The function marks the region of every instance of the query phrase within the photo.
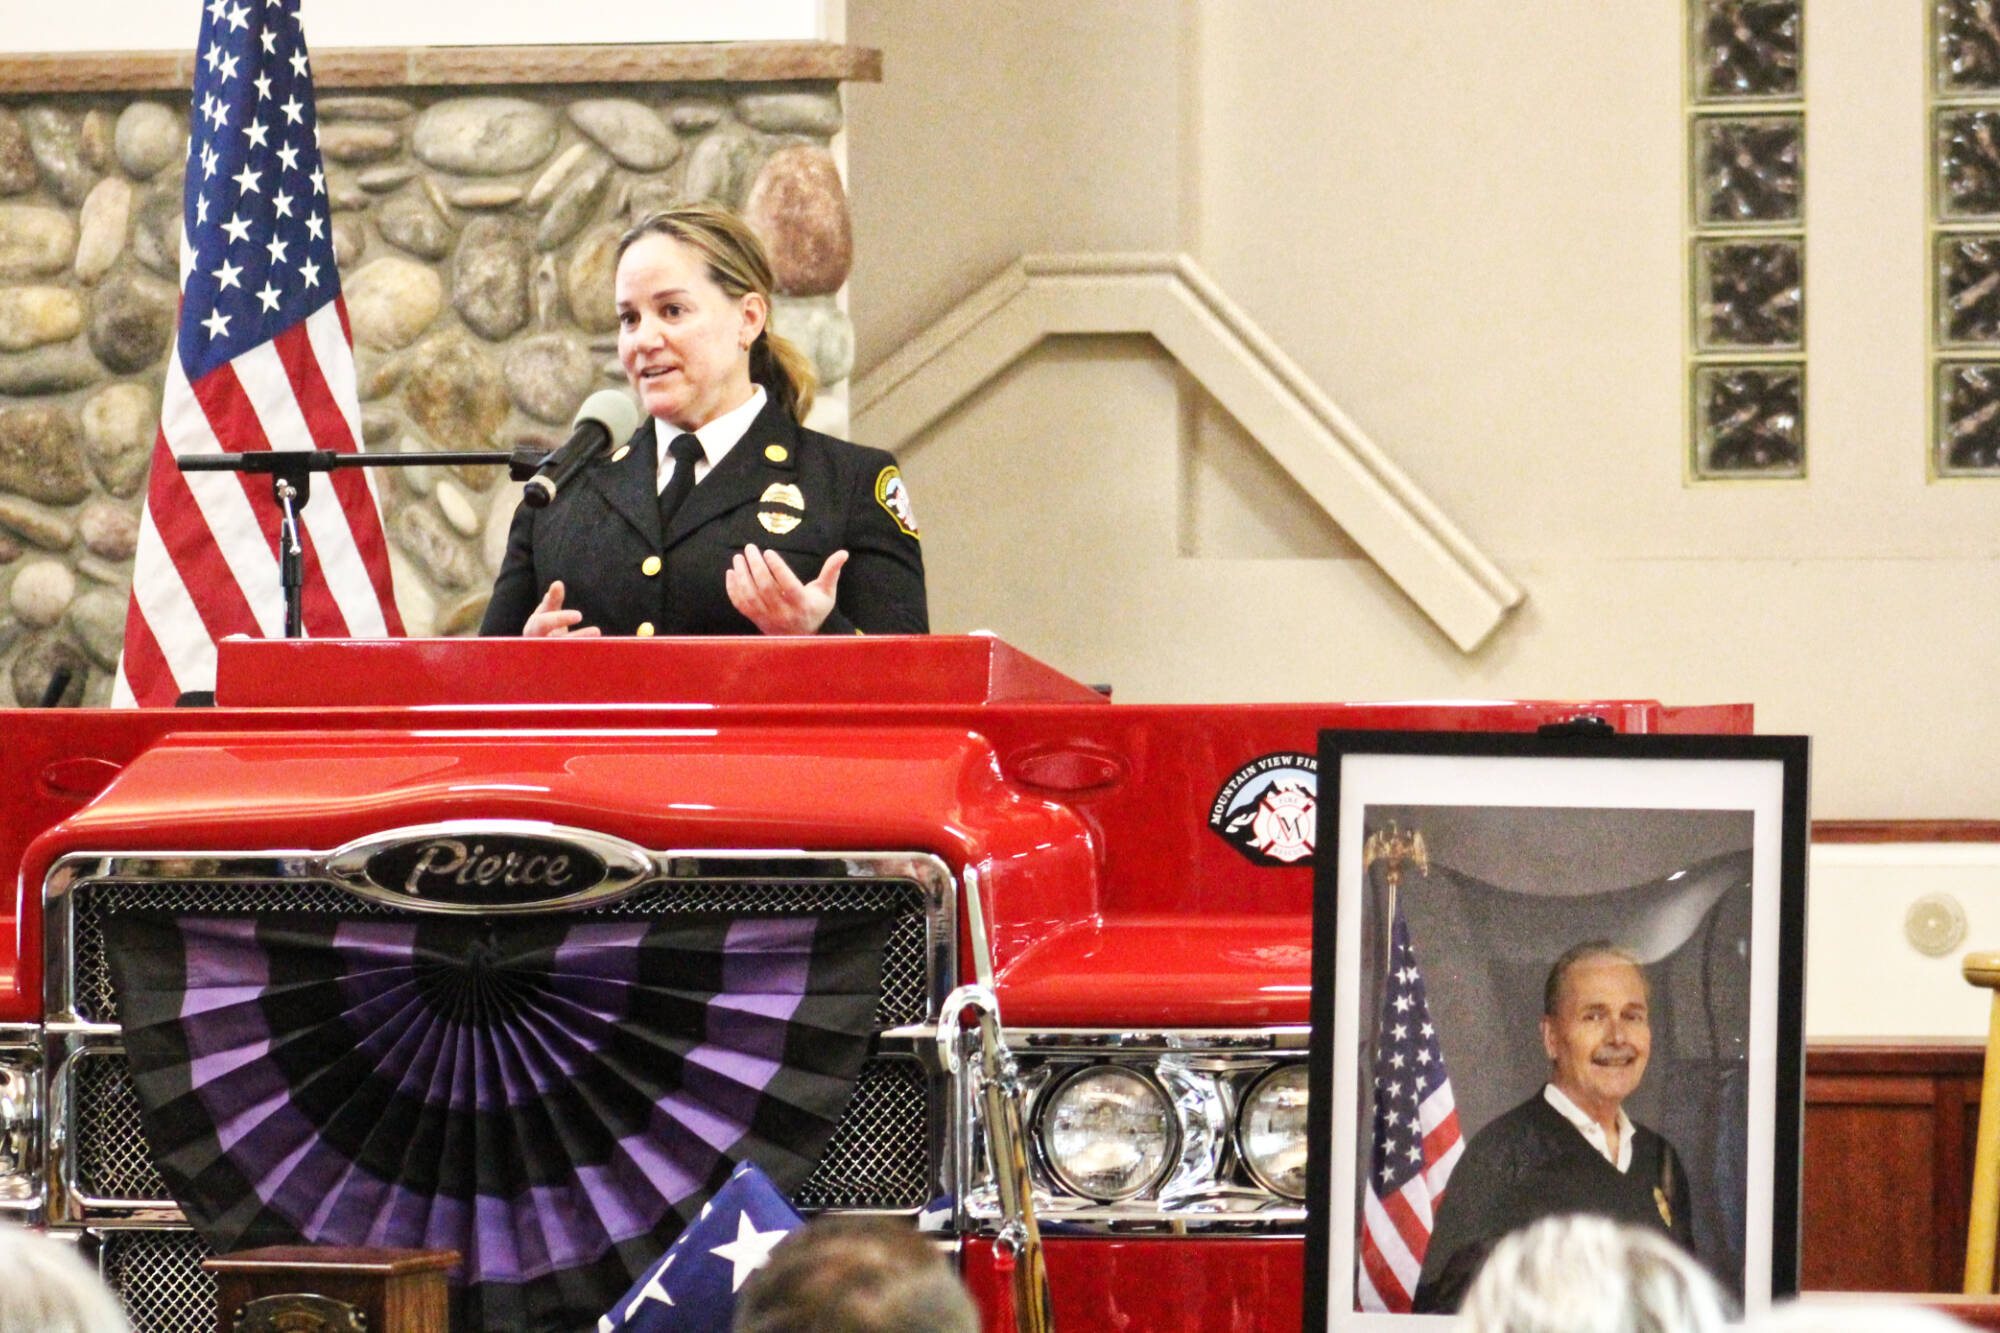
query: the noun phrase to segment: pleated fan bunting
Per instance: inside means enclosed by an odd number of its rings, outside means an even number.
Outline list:
[[[344,919],[322,914],[196,915],[130,913],[107,920],[111,965],[144,1132],[171,1192],[217,1254],[271,1243],[447,1247],[460,1251],[466,1327],[534,1332],[587,1328],[670,1243],[741,1160],[753,1161],[787,1194],[806,1181],[845,1109],[870,1046],[889,915],[682,916],[666,922],[552,917]]]

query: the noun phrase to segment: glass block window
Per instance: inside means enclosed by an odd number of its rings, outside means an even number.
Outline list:
[[[1698,363],[1694,375],[1695,464],[1698,475],[1711,477],[1801,475],[1804,465],[1803,411],[1804,365],[1773,362],[1753,365]]]
[[[2000,21],[1990,0],[1936,0],[1933,16],[1934,88],[1943,95],[2000,93]]]
[[[1730,349],[1802,349],[1803,340],[1801,301],[1803,246],[1798,239],[1697,241],[1695,248],[1696,319],[1695,340],[1698,351]]]
[[[1801,0],[1694,0],[1695,47],[1694,93],[1697,101],[1722,101],[1751,98],[1797,100],[1801,94]]]
[[[2000,361],[1943,361],[1936,367],[1937,395],[1935,410],[1938,438],[1936,470],[1944,475],[2000,475]]]
[[[1930,0],[1931,97],[1930,132],[1931,197],[1930,284],[1932,366],[1931,425],[1928,465],[1932,477],[2000,477],[2000,7],[1991,0]]]
[[[1693,480],[1799,478],[1805,476],[1805,131],[1802,29],[1804,0],[1689,0],[1688,130],[1690,335],[1689,340],[1689,475]]]
[[[1795,225],[1801,220],[1801,162],[1803,147],[1803,119],[1798,115],[1764,117],[1710,116],[1695,119],[1696,221],[1702,226]]]

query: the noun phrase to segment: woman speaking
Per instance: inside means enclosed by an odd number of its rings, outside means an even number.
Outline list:
[[[688,205],[653,214],[632,227],[620,241],[615,283],[619,359],[649,418],[625,445],[597,458],[565,485],[545,509],[519,508],[480,632],[486,635],[924,633],[928,628],[921,550],[909,497],[891,455],[802,428],[816,381],[800,349],[769,330],[773,273],[756,235],[736,215],[709,205]]]

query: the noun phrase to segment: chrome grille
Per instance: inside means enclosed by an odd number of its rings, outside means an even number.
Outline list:
[[[927,1076],[922,1064],[905,1056],[873,1059],[864,1068],[851,1103],[812,1176],[792,1197],[796,1206],[804,1210],[836,1208],[917,1209],[927,1203],[932,1195],[926,1146]]]
[[[921,888],[904,880],[782,881],[669,881],[647,886],[618,901],[567,915],[578,918],[621,917],[664,918],[702,912],[735,912],[772,915],[843,908],[848,910],[891,909],[898,913],[883,963],[883,987],[875,1021],[882,1027],[924,1022],[929,1010],[925,901]],[[362,899],[332,883],[317,881],[213,882],[181,880],[138,883],[84,881],[73,892],[74,988],[79,1016],[108,1024],[119,1020],[105,952],[103,924],[106,915],[135,911],[284,912],[324,913],[355,917],[400,915],[392,907]]]
[[[122,1230],[103,1233],[99,1245],[99,1269],[128,1311],[135,1333],[196,1333],[216,1327],[219,1293],[216,1278],[200,1266],[211,1252],[194,1232],[183,1230]]]
[[[139,1105],[126,1058],[121,1050],[93,1050],[80,1053],[71,1065],[71,1093],[75,1127],[76,1184],[85,1195],[101,1199],[163,1200],[169,1197],[143,1137]]]

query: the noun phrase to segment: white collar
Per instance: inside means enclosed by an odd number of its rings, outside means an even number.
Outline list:
[[[1618,1149],[1614,1157],[1602,1126],[1583,1111],[1552,1082],[1544,1087],[1544,1099],[1576,1128],[1593,1148],[1622,1173],[1628,1172],[1632,1160],[1634,1127],[1622,1104],[1618,1112]]]
[[[703,455],[695,464],[695,480],[698,484],[747,433],[768,400],[762,384],[755,384],[749,398],[738,407],[715,418],[693,432],[702,447]],[[655,418],[654,423],[656,442],[656,489],[663,489],[671,474],[673,465],[668,453],[668,444],[681,433]]]

